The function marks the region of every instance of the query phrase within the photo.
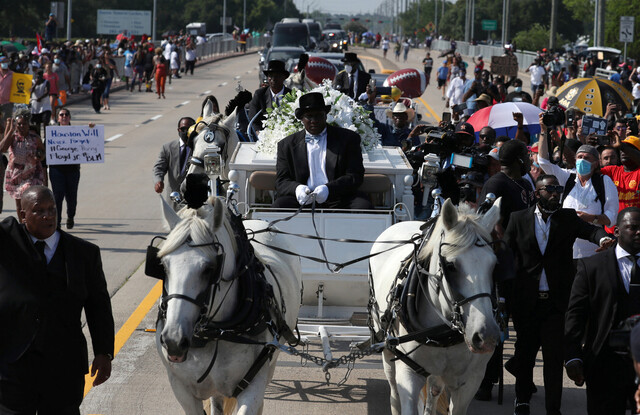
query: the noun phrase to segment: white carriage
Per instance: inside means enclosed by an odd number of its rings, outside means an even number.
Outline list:
[[[320,237],[331,239],[352,239],[373,241],[387,228],[398,221],[411,219],[413,196],[411,190],[412,168],[402,151],[396,147],[381,147],[363,155],[365,174],[363,183],[359,190],[369,195],[374,204],[374,211],[316,211],[312,219],[311,211],[304,211],[290,220],[279,222],[278,228],[287,232],[305,235],[314,235],[313,219]],[[300,317],[300,321],[310,323],[347,324],[354,321],[365,321],[369,296],[368,275],[368,263],[366,259],[346,266],[337,273],[332,272],[327,264],[313,261],[304,257],[323,258],[318,240],[299,237],[296,242],[296,253],[302,256],[302,266],[304,290]],[[230,181],[238,185],[237,199],[240,211],[246,214],[247,218],[271,221],[284,218],[293,214],[292,210],[277,210],[270,208],[275,189],[275,159],[257,152],[255,143],[239,143],[229,161]],[[366,257],[370,252],[372,243],[353,243],[325,240],[324,244],[327,258],[331,263],[345,263],[357,258]]]

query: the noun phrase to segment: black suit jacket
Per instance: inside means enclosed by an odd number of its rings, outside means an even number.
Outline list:
[[[577,261],[577,272],[571,292],[565,320],[565,354],[566,360],[577,358],[586,359],[598,355],[607,340],[610,331],[613,327],[617,311],[617,299],[619,286],[623,285],[614,248],[591,256]]]
[[[67,280],[66,290],[54,295],[46,290],[46,265],[37,252],[24,226],[18,223],[13,216],[0,221],[0,325],[2,332],[0,339],[0,371],[6,365],[16,361],[37,341],[45,345],[45,355],[75,363],[81,359],[80,365],[84,373],[88,373],[88,357],[86,341],[82,332],[81,315],[84,308],[95,354],[114,354],[114,323],[109,296],[98,247],[62,231],[58,247],[64,249]]]
[[[271,108],[273,106],[271,93],[269,85],[256,90],[250,103],[249,104],[249,122],[261,109],[262,112],[258,119],[254,122],[254,128],[261,131],[263,128],[262,122],[266,119],[267,113],[267,108]],[[292,90],[284,86],[284,95],[288,94]]]
[[[350,84],[349,77],[347,72],[343,70],[344,71],[339,72],[334,80],[333,85],[334,88],[346,94],[350,97],[356,99],[363,93],[366,92],[366,87],[372,77],[369,73],[359,70],[357,72],[357,90],[354,96],[354,91],[349,88]]]
[[[351,130],[327,125],[326,173],[328,180],[327,186],[329,190],[328,202],[339,200],[354,195],[357,189],[361,185],[364,175],[364,169],[360,144],[360,136]],[[278,196],[290,195],[295,196],[295,190],[298,185],[302,184],[306,185],[310,175],[308,163],[308,158],[305,139],[306,131],[302,130],[284,138],[278,144],[276,170],[277,168],[276,189]]]
[[[541,274],[544,268],[548,284],[550,299],[561,313],[566,310],[575,273],[572,248],[576,238],[581,238],[598,244],[600,239],[608,235],[603,229],[587,223],[579,218],[574,209],[560,209],[551,215],[551,221],[548,241],[544,255],[540,251],[535,234],[535,206],[512,213],[504,237],[506,242],[514,253],[516,264],[516,277],[513,283],[513,291],[511,295],[511,299],[514,321],[521,316],[525,317],[533,312],[537,301]]]

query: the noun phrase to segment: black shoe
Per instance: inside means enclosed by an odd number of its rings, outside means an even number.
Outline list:
[[[514,415],[530,415],[530,407],[529,403],[518,403],[516,400],[515,404]]]
[[[478,390],[475,395],[475,399],[481,401],[491,401],[492,397],[492,391],[493,385],[492,383],[485,380],[483,380]]]
[[[74,222],[73,218],[68,218],[66,224],[66,228],[69,229],[73,229],[74,225]]]

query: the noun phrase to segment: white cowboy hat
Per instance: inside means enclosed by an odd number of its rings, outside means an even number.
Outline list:
[[[405,104],[401,102],[397,102],[393,108],[394,109],[387,109],[385,112],[387,116],[387,117],[392,118],[393,113],[406,113],[408,117],[408,120],[412,120],[415,116],[415,112],[412,108],[408,108]]]

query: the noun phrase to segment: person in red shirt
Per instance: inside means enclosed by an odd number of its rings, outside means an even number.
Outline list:
[[[633,136],[629,136],[625,139],[621,141],[617,134],[612,134],[612,146],[620,150],[622,166],[611,165],[601,168],[602,174],[608,175],[613,181],[618,191],[619,199],[619,211],[625,208],[633,206],[640,207],[640,192],[638,184],[640,183],[640,138]]]

